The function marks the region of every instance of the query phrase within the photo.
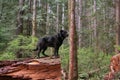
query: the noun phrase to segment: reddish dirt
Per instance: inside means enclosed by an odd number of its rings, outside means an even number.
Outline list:
[[[60,58],[54,59],[52,59],[48,57],[47,58],[33,59],[26,60],[20,61],[1,61],[0,64],[0,80],[61,80],[61,71]],[[5,66],[5,62],[7,63]]]

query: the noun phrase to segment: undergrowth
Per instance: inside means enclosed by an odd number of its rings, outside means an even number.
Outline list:
[[[79,80],[103,80],[103,76],[109,71],[110,57],[111,59],[112,54],[108,54],[108,55],[102,52],[94,53],[94,50],[91,48],[79,48],[78,51],[78,72]],[[68,64],[69,65],[68,61],[69,63],[69,47],[63,46],[62,47],[60,50],[61,57],[62,59],[61,58],[62,62],[62,66],[68,73],[69,68]],[[91,74],[91,76],[87,74],[89,73],[89,72],[97,70],[97,69],[101,69],[100,70]]]
[[[104,75],[109,71],[108,67],[110,63],[110,57],[113,55],[109,54],[108,55],[100,51],[98,53],[94,53],[94,50],[91,48],[78,48],[78,54],[77,52],[78,56],[77,55],[78,59],[78,71],[79,79],[77,80],[86,80],[84,79],[91,80],[102,80]],[[0,51],[0,60],[6,60],[13,59],[17,59],[16,54],[18,54],[19,51],[22,55],[22,58],[32,57],[37,54],[35,54],[33,55],[32,49],[34,49],[38,39],[36,38],[34,38],[34,44],[32,41],[33,38],[29,37],[22,36],[18,36],[17,38],[12,41],[11,40],[8,44],[8,46],[5,51],[1,53]],[[62,68],[66,70],[68,73],[69,67],[69,45],[62,45],[60,48],[59,53],[61,58]],[[49,47],[45,53],[50,56],[53,54],[53,50],[50,48]],[[97,70],[95,69],[100,69],[100,70],[94,73],[90,76],[87,74],[91,71]],[[104,67],[106,68],[103,68]]]

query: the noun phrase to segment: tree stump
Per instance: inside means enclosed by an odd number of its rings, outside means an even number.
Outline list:
[[[30,59],[18,61],[1,61],[0,64],[0,80],[61,80],[61,69],[60,58],[54,59],[49,58],[51,57],[45,57],[47,58],[34,59]]]

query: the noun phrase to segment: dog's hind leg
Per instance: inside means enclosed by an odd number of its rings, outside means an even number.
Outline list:
[[[49,56],[45,54],[45,52],[47,48],[48,47],[45,47],[42,52],[42,54],[46,57],[47,57]]]
[[[41,49],[42,48],[38,49],[37,55],[38,53],[38,58],[40,58]]]

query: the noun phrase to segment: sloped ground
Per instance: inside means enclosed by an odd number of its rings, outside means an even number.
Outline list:
[[[61,80],[61,69],[60,60],[59,58],[55,59],[52,59],[49,57],[45,58],[35,59],[30,59],[19,61],[0,61],[0,80]]]

